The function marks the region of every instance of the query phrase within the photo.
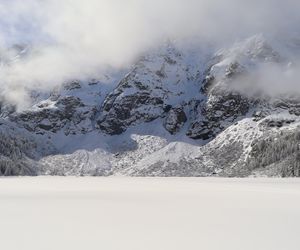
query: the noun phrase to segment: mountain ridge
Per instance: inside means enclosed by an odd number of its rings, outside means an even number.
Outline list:
[[[125,75],[123,71],[99,79],[75,80],[66,82],[61,86],[49,92],[39,93],[32,92],[32,107],[19,112],[11,105],[4,102],[1,106],[0,147],[0,175],[84,175],[109,176],[113,175],[138,176],[225,176],[235,177],[258,176],[300,176],[300,169],[298,150],[300,140],[298,136],[300,121],[300,97],[295,93],[288,95],[271,95],[262,88],[256,76],[261,68],[275,66],[284,72],[296,64],[288,55],[286,47],[280,47],[277,42],[270,41],[263,35],[259,34],[236,43],[231,48],[219,49],[214,51],[196,48],[183,49],[170,42],[150,52],[139,59]],[[264,145],[264,141],[271,141],[274,148]],[[290,139],[291,146],[283,142]],[[273,156],[274,149],[279,156]],[[11,145],[10,149],[6,151],[7,145]]]

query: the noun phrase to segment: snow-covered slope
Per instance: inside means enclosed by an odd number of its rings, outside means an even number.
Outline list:
[[[8,107],[5,103],[1,106],[0,175],[106,175],[155,176],[248,176],[252,175],[283,176],[300,176],[299,143],[298,129],[300,124],[300,98],[295,92],[292,99],[290,95],[270,95],[251,78],[262,68],[270,66],[280,68],[284,72],[295,65],[291,50],[298,51],[297,44],[283,43],[259,34],[234,44],[228,48],[201,47],[188,49],[170,42],[144,55],[127,71],[113,72],[97,79],[76,80],[67,82],[49,92],[32,92],[32,107],[17,113],[12,105]],[[24,49],[19,53],[28,53]]]

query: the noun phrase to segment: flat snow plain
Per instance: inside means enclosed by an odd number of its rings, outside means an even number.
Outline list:
[[[300,179],[227,179],[183,178],[116,178],[35,177],[37,178],[0,178],[0,249],[7,250],[119,250],[240,250],[300,250]]]

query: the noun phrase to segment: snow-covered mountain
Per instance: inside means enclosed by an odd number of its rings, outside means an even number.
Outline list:
[[[49,92],[31,92],[32,106],[25,110],[17,112],[13,106],[3,101],[1,105],[0,148],[0,175],[89,175],[172,176],[300,176],[300,94],[296,91],[276,92],[267,90],[273,88],[272,82],[265,85],[267,77],[261,77],[261,69],[277,68],[284,74],[297,67],[296,55],[300,50],[299,40],[279,41],[267,38],[263,35],[257,35],[221,49],[213,46],[185,47],[169,42],[143,56],[127,71],[117,71],[96,79],[76,80],[67,82]],[[23,47],[17,47],[11,52],[3,53],[2,63],[13,63],[29,51]]]

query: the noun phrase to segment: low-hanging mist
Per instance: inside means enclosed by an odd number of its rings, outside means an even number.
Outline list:
[[[142,53],[161,44],[168,39],[186,42],[192,40],[199,44],[209,43],[218,48],[258,33],[263,33],[276,38],[285,39],[298,36],[297,32],[300,22],[298,11],[300,7],[300,2],[293,0],[282,1],[278,0],[229,0],[225,2],[217,0],[108,0],[92,0],[88,1],[76,0],[9,0],[2,0],[0,4],[0,37],[2,65],[0,73],[1,82],[0,87],[1,96],[7,101],[17,105],[20,110],[29,105],[28,91],[35,89],[46,90],[72,79],[95,75],[109,68],[119,69],[128,66]],[[21,59],[15,57],[15,49],[6,50],[17,44],[25,47],[24,54]],[[273,67],[260,74],[260,80],[264,81],[269,80],[269,72],[273,73]],[[289,84],[295,88],[294,81],[299,78],[293,74],[293,84]]]

